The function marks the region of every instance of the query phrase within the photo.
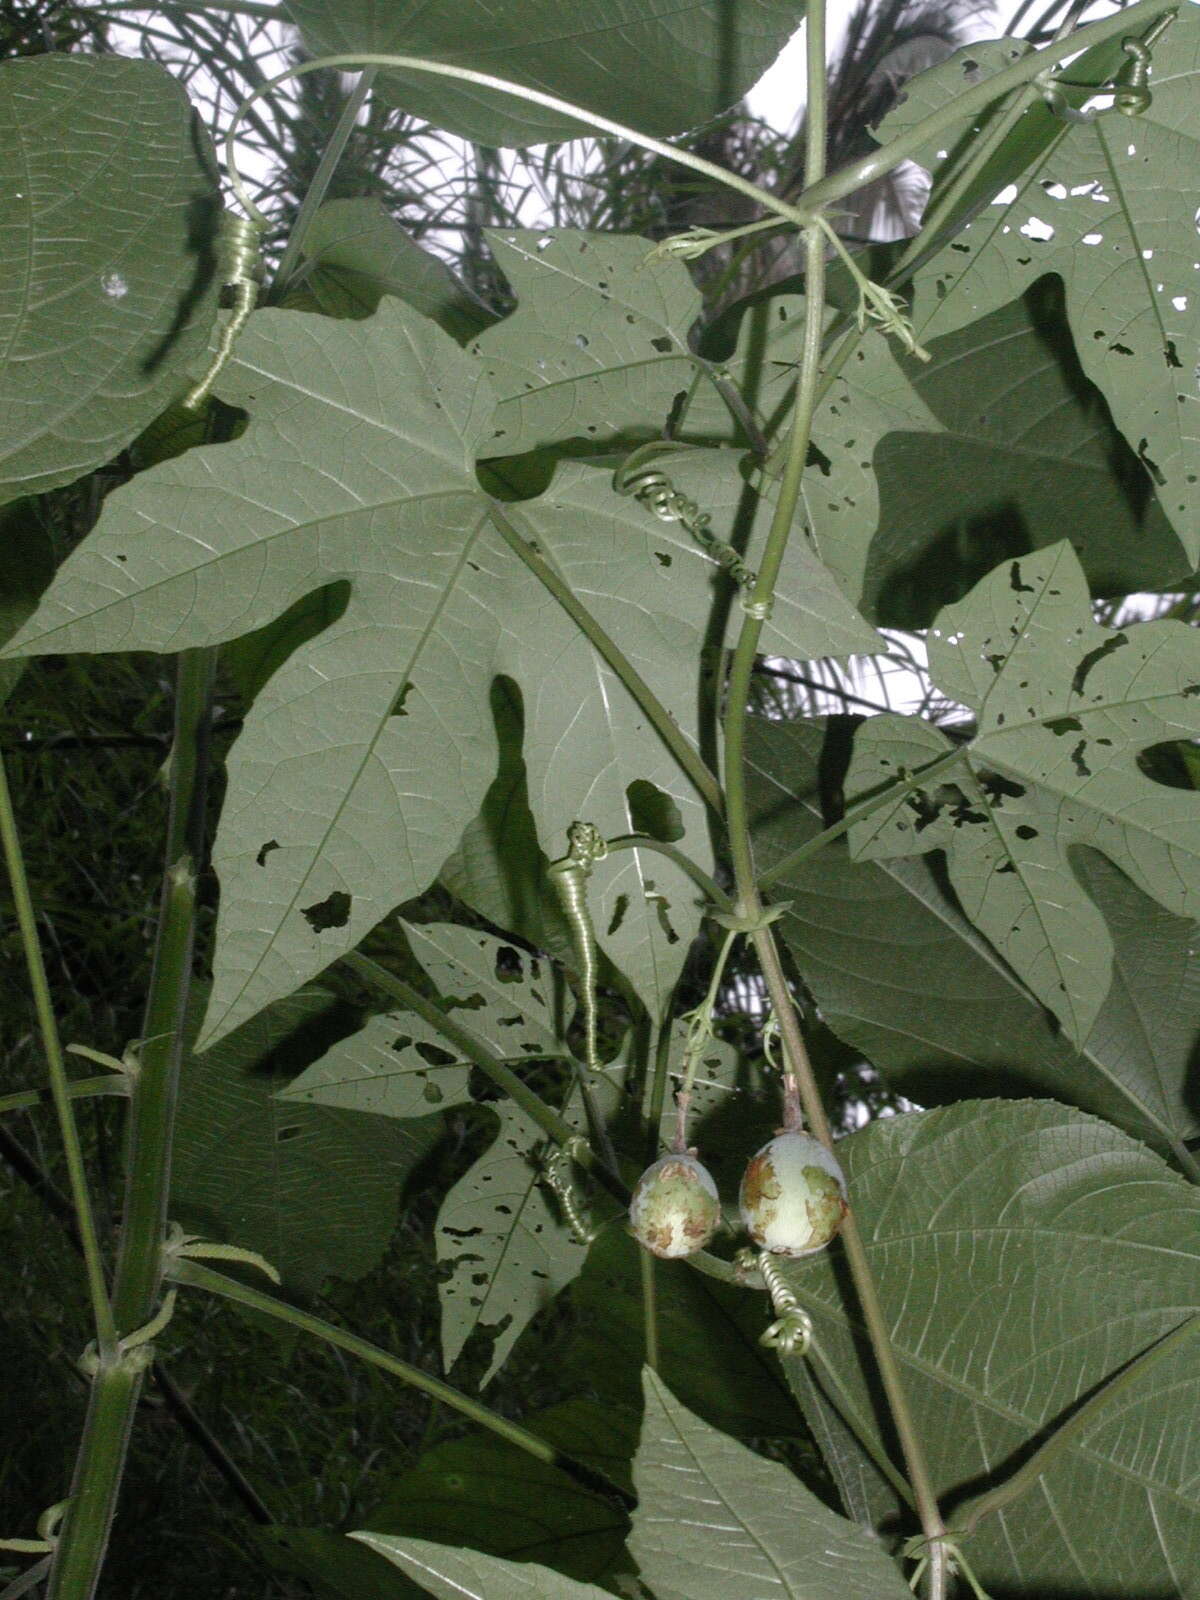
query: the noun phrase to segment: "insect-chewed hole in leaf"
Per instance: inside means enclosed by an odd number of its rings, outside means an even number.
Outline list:
[[[671,924],[669,913],[669,902],[664,895],[656,893],[647,893],[646,898],[648,902],[654,906],[657,919],[661,930],[669,946],[679,942],[679,936]],[[648,889],[654,887],[648,883]]]
[[[315,932],[321,932],[331,929],[344,927],[348,923],[352,901],[352,897],[344,891],[334,891],[323,901],[301,909],[303,915]]]
[[[1039,830],[1027,824],[1023,824],[1018,826],[1015,830],[1017,837],[1024,841],[1031,841],[1039,836]]]
[[[1089,674],[1100,661],[1128,643],[1128,637],[1123,631],[1113,634],[1100,645],[1085,654],[1080,661],[1073,675],[1071,689],[1074,694],[1082,694]]]
[[[673,557],[667,551],[654,551],[655,558],[664,569],[669,568],[673,563]]]
[[[445,1099],[444,1093],[436,1083],[428,1081],[423,1088],[422,1097],[428,1104],[439,1104]]]
[[[810,441],[808,447],[806,465],[812,467],[816,467],[824,477],[829,477],[832,470],[832,463],[829,457],[814,443]]]
[[[1160,467],[1148,454],[1148,439],[1143,437],[1139,442],[1136,453],[1157,486],[1161,487],[1165,485],[1166,479]],[[1124,348],[1117,346],[1109,346],[1118,349]]]
[[[1022,581],[1019,561],[1014,560],[1011,564],[1010,571],[1010,587],[1014,592],[1034,593],[1033,585],[1028,585]]]
[[[454,1063],[457,1058],[453,1054],[430,1042],[424,1041],[416,1041],[415,1048],[418,1054],[431,1066],[448,1066]]]
[[[1026,792],[1026,786],[995,772],[983,771],[978,774],[978,780],[989,800],[995,806],[1002,805],[1005,798],[1020,799]]]
[[[497,982],[504,983],[515,983],[520,981],[523,975],[524,963],[520,952],[512,946],[501,946],[496,953],[494,968],[494,975]]]
[[[1139,752],[1136,759],[1140,771],[1153,782],[1173,789],[1194,790],[1200,787],[1200,743],[1184,740],[1161,742]]]
[[[299,1136],[303,1129],[297,1125],[290,1125],[279,1129],[276,1131],[276,1140],[281,1143],[289,1141]]]
[[[648,780],[636,779],[627,786],[626,793],[632,830],[662,842],[675,842],[682,838],[685,831],[679,809],[673,797]]]
[[[411,680],[405,682],[395,699],[389,713],[390,717],[403,717],[408,715],[406,703],[413,687]]]
[[[670,353],[673,348],[673,342],[670,337],[665,335],[651,338],[650,343],[653,349],[658,352],[665,354]]]
[[[256,856],[256,864],[260,867],[265,865],[266,859],[271,852],[280,848],[279,841],[272,839],[265,842],[260,848]]]
[[[622,893],[617,896],[611,918],[606,931],[608,937],[612,937],[619,929],[623,922],[628,910],[629,902],[629,895]]]
[[[1082,723],[1075,717],[1067,716],[1050,720],[1045,723],[1046,729],[1057,736],[1061,736],[1071,732],[1082,732]]]

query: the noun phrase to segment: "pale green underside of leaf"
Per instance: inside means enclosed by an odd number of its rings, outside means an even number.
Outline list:
[[[1191,1086],[1191,1061],[1200,1024],[1200,940],[1195,923],[1163,913],[1101,857],[1086,852],[1071,859],[1104,915],[1116,951],[1113,984],[1086,1042],[1077,1054],[1053,1027],[1044,1008],[964,917],[933,868],[932,857],[852,862],[839,841],[778,881],[772,893],[791,905],[780,926],[801,974],[830,1026],[910,1097],[924,1103],[976,1093],[1044,1093],[1100,1113],[1167,1154],[1200,1130],[1200,1115]],[[756,856],[764,870],[802,845],[824,826],[816,785],[823,730],[818,723],[779,724],[752,719],[749,731],[750,788]]]
[[[1200,734],[1200,636],[1183,622],[1152,622],[1112,631],[1093,624],[1086,582],[1071,547],[1064,543],[994,570],[959,604],[943,609],[929,637],[930,675],[943,692],[978,711],[977,733],[964,750],[961,764],[931,788],[878,810],[849,832],[852,855],[878,858],[945,848],[952,882],[966,912],[1079,1043],[1086,1039],[1110,985],[1112,948],[1103,920],[1073,876],[1066,855],[1073,845],[1091,845],[1112,858],[1143,891],[1177,916],[1200,916],[1200,795],[1153,782],[1135,764],[1139,750]],[[846,794],[856,797],[953,749],[945,735],[922,720],[888,715],[867,720],[858,735]]]
[[[438,1107],[422,1102],[412,1113],[414,1120],[400,1128],[330,1104],[284,1105],[275,1093],[281,1068],[275,1059],[290,1037],[329,1007],[334,997],[322,991],[303,990],[258,1015],[203,1055],[186,1057],[182,1071],[172,1173],[172,1218],[203,1237],[259,1251],[281,1274],[288,1289],[317,1293],[330,1275],[356,1280],[378,1263],[397,1222],[401,1187],[438,1138],[441,1124],[430,1116]]]
[[[1189,570],[1190,562],[1152,492],[1149,480],[1131,482],[1114,461],[1112,427],[1094,393],[1082,395],[1024,300],[1017,299],[944,336],[925,340],[932,358],[928,365],[902,356],[880,336],[869,336],[834,385],[815,422],[814,438],[828,462],[806,474],[802,497],[818,551],[847,594],[856,597],[869,617],[898,602],[888,591],[902,583],[928,618],[937,600],[956,597],[939,590],[938,552],[944,548],[954,575],[961,564],[992,565],[999,528],[1035,550],[1069,536],[1097,593],[1165,586]]]
[[[868,1257],[939,1497],[949,1513],[962,1493],[1005,1479],[1039,1430],[1049,1430],[1098,1385],[1200,1309],[1200,1193],[1143,1148],[1103,1122],[1046,1102],[967,1102],[948,1109],[881,1120],[839,1145]],[[1121,1394],[1021,1499],[981,1523],[965,1547],[983,1585],[1022,1592],[1193,1596],[1200,1561],[1200,1438],[1193,1424],[1200,1398],[1193,1346],[1184,1346]],[[817,1337],[865,1416],[875,1415],[856,1354],[859,1328],[849,1320],[833,1259],[828,1255],[782,1268],[816,1324]],[[877,1518],[895,1509],[895,1499],[842,1430],[832,1462],[852,1502]],[[803,1404],[815,1404],[803,1361],[785,1360]],[[856,1471],[842,1471],[841,1453],[858,1458]]]
[[[197,450],[148,472],[110,498],[99,526],[64,566],[12,653],[132,649],[167,651],[220,643],[261,627],[322,587],[342,580],[351,586],[344,614],[288,657],[259,693],[229,760],[229,791],[213,855],[222,883],[215,990],[204,1043],[324,968],[400,902],[423,891],[456,846],[495,771],[496,747],[487,689],[497,672],[511,675],[524,691],[531,804],[546,856],[561,856],[569,823],[583,816],[611,835],[630,831],[629,784],[646,779],[671,796],[685,821],[684,849],[711,862],[703,811],[643,714],[565,614],[491,530],[470,461],[486,436],[491,403],[478,365],[433,325],[389,299],[372,319],[352,323],[272,310],[252,317],[219,384],[223,397],[252,411],[248,431],[233,443]],[[699,648],[711,625],[713,564],[691,548],[668,575],[655,553],[675,549],[673,536],[636,502],[615,496],[607,473],[566,464],[547,497],[505,511],[581,594],[667,705],[678,708],[682,733],[697,743]],[[695,888],[672,863],[624,854],[596,874],[604,946],[655,1015],[662,1009],[699,916]],[[874,640],[797,541],[793,604],[780,602],[775,638],[791,654],[836,654]],[[737,466],[725,458],[720,471],[732,496]]]
[[[728,7],[715,0],[642,0],[635,8],[616,0],[507,0],[503,7],[464,6],[460,0],[429,0],[380,6],[372,0],[286,0],[312,55],[380,50],[425,57],[496,75],[589,108],[647,133],[676,133],[697,125],[737,103],[774,59],[804,16],[803,0],[764,0]],[[516,99],[445,78],[398,70],[381,73],[375,92],[436,125],[491,146],[526,146],[588,132],[584,124]]]
[[[216,313],[218,291],[211,248],[219,206],[208,141],[194,126],[185,92],[159,66],[111,57],[44,55],[0,63],[0,190],[6,198],[0,232],[0,501],[66,484],[110,459],[148,424],[186,380],[187,366],[203,351]]]
[[[634,1479],[639,1498],[629,1542],[641,1572],[658,1600],[729,1600],[733,1597],[779,1596],[779,1600],[906,1600],[912,1591],[872,1535],[830,1511],[782,1465],[766,1461],[685,1409],[648,1367],[643,1372],[645,1403],[641,1441],[634,1463]]]
[[[474,346],[499,401],[489,455],[513,455],[567,438],[595,444],[634,434],[657,437],[677,398],[703,377],[703,366],[689,351],[687,334],[703,303],[682,261],[650,258],[652,242],[637,235],[610,235],[565,229],[550,231],[488,231],[488,241],[519,302],[516,311],[481,335]]]
[[[499,1119],[498,1137],[444,1197],[436,1228],[439,1260],[452,1269],[440,1284],[443,1353],[447,1368],[454,1364],[468,1337],[479,1328],[498,1329],[484,1383],[497,1371],[529,1319],[579,1272],[587,1253],[568,1230],[542,1178],[543,1131],[508,1099],[489,1105]],[[455,1046],[415,1014],[402,1012],[373,1018],[361,1031],[336,1045],[285,1090],[284,1100],[351,1108],[403,1120],[469,1101],[469,1062],[462,1058],[431,1065],[428,1046],[454,1058]],[[565,1053],[555,1034],[544,985],[550,974],[540,962],[518,954],[492,935],[449,925],[407,926],[413,950],[448,1003],[447,1012],[472,1030],[503,1060]],[[497,960],[505,955],[510,981],[498,979]]]
[[[989,207],[916,276],[913,322],[922,342],[955,330],[1003,304],[1041,274],[1057,272],[1065,282],[1067,312],[1083,369],[1109,401],[1117,425],[1150,468],[1165,513],[1194,565],[1200,558],[1200,398],[1195,379],[1200,350],[1200,253],[1197,249],[1195,173],[1200,166],[1200,12],[1186,3],[1153,53],[1152,106],[1140,117],[1105,116],[1086,126],[1062,123],[1061,135],[1025,174],[1012,201]],[[884,141],[944,104],[963,87],[964,62],[975,62],[986,74],[1009,64],[1010,40],[972,46],[907,85],[904,103],[883,122],[877,136]],[[1045,120],[1051,113],[1037,104],[1025,116]],[[954,148],[954,134],[947,133],[939,147]],[[936,168],[939,152],[930,150],[927,159]]]
[[[608,1592],[591,1584],[583,1584],[536,1563],[517,1563],[464,1548],[453,1548],[420,1540],[359,1531],[348,1534],[393,1562],[402,1572],[420,1583],[425,1591],[441,1600],[608,1600]]]

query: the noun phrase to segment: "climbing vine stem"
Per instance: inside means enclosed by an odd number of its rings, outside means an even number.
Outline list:
[[[825,243],[822,233],[813,226],[805,230],[805,310],[800,365],[786,461],[753,596],[755,606],[745,615],[730,669],[724,723],[726,813],[739,914],[747,920],[781,1035],[787,1070],[784,1075],[785,1104],[798,1095],[813,1134],[830,1148],[833,1140],[800,1029],[772,929],[763,913],[750,842],[745,741],[751,681],[764,615],[768,613],[800,497],[817,395],[824,315]],[[842,1237],[855,1288],[903,1454],[917,1512],[929,1553],[928,1600],[946,1600],[945,1528],[853,1210],[846,1217]],[[805,173],[806,194],[820,191],[825,167],[826,105],[824,2],[815,0],[807,13],[806,46],[808,104]]]

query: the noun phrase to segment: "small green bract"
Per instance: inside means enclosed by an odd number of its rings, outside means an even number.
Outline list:
[[[690,1153],[664,1156],[644,1171],[635,1188],[630,1205],[630,1220],[634,1235],[647,1249],[660,1258],[675,1258],[689,1255],[704,1247],[712,1237],[720,1220],[720,1206],[715,1182],[705,1167]]]
[[[838,1162],[819,1141],[801,1132],[783,1132],[761,1148],[748,1164],[742,1179],[739,1198],[741,1217],[754,1243],[771,1253],[792,1257],[803,1256],[824,1248],[836,1233],[846,1213],[846,1183]]]

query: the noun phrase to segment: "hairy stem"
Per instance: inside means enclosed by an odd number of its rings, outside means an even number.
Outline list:
[[[184,1022],[191,984],[196,862],[202,854],[210,698],[216,652],[196,649],[179,657],[162,900],[139,1069],[131,1090],[124,1213],[112,1306],[118,1332],[127,1337],[154,1315],[160,1286],[177,1083],[184,1047]],[[124,1357],[101,1349],[75,1467],[71,1495],[51,1569],[47,1600],[90,1600],[99,1577],[120,1486],[131,1427],[146,1363]]]

